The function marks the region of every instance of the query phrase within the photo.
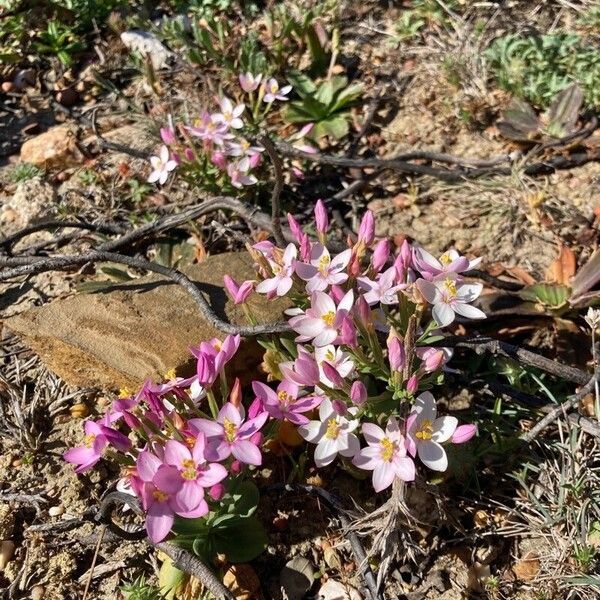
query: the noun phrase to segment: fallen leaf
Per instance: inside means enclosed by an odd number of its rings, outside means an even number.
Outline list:
[[[260,581],[257,575],[250,565],[246,564],[237,564],[229,567],[223,578],[223,583],[233,594],[237,600],[251,600],[256,598],[260,589]]]
[[[547,280],[550,282],[554,282],[565,285],[569,285],[572,278],[575,274],[576,270],[576,260],[574,252],[567,247],[561,245],[557,259],[554,260],[549,267],[547,273]]]
[[[521,267],[516,266],[514,267],[507,268],[508,273],[509,273],[518,280],[527,285],[532,285],[536,283],[535,279]]]
[[[310,589],[314,582],[314,569],[312,563],[304,557],[298,556],[287,562],[280,575],[280,584],[283,591],[289,600],[301,600]]]

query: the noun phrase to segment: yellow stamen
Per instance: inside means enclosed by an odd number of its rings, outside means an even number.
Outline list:
[[[213,347],[218,351],[220,351],[222,347],[222,343],[220,340],[216,340],[213,344]]]
[[[93,434],[89,434],[84,437],[83,443],[87,448],[91,448],[96,438],[97,437]]]
[[[277,394],[278,398],[281,403],[285,403],[289,401],[291,398],[289,394],[285,391],[284,390],[280,390]]]
[[[422,440],[431,440],[433,432],[432,421],[427,419],[426,419],[421,422],[421,426],[420,430],[415,433],[415,438]]]
[[[332,311],[330,311],[326,313],[321,317],[324,322],[325,322],[327,326],[332,327],[335,320],[335,313]]]
[[[333,351],[330,349],[329,348],[326,352],[325,357],[326,360],[330,362],[334,360],[335,359],[335,355]]]
[[[385,437],[381,439],[380,443],[382,447],[381,454],[381,459],[386,462],[390,462],[395,453],[396,449],[396,444],[389,439],[389,438]]]
[[[452,260],[449,255],[445,253],[445,254],[442,255],[439,260],[445,266],[449,265],[452,261]]]
[[[233,442],[235,439],[237,431],[237,426],[231,421],[227,417],[224,420],[223,426],[226,438],[229,442]]]
[[[448,278],[447,277],[444,283],[444,286],[450,295],[451,296],[453,297],[457,295],[457,288],[455,283],[452,279]]]
[[[155,489],[152,494],[155,499],[159,502],[165,502],[169,499],[169,495],[161,490]]]
[[[335,418],[330,418],[327,423],[327,427],[325,435],[326,438],[333,440],[337,439],[339,435],[340,430],[340,426]]]
[[[170,368],[165,374],[165,379],[171,381],[175,380],[177,376],[176,377],[176,372],[174,368]]]
[[[119,390],[119,398],[126,398],[131,397],[132,394],[130,390],[126,388],[123,388]]]
[[[231,121],[233,117],[232,113],[230,112],[225,112],[223,115],[225,121]]]
[[[196,442],[196,438],[192,437],[193,436],[189,436],[185,438],[185,442],[188,447],[193,448]]]
[[[329,256],[327,254],[323,254],[319,260],[318,268],[319,270],[322,274],[326,274],[331,261]]]
[[[183,478],[190,480],[195,480],[197,476],[197,468],[195,462],[191,459],[186,459],[182,461],[182,465],[184,469],[181,474]]]

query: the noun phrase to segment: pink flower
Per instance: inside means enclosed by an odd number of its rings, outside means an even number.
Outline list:
[[[227,169],[227,173],[230,178],[232,185],[237,188],[241,188],[245,185],[255,185],[259,180],[253,175],[248,173],[251,168],[250,159],[244,156],[241,160],[228,164]]]
[[[164,452],[164,463],[177,468],[182,484],[175,496],[175,500],[182,511],[187,512],[200,512],[204,514],[208,513],[208,507],[204,499],[204,489],[209,488],[219,483],[227,477],[227,470],[222,465],[215,463],[208,463],[204,455],[206,440],[204,434],[200,433],[191,448],[176,440],[168,440],[165,445]]]
[[[320,379],[320,372],[316,361],[313,355],[301,346],[298,346],[298,356],[293,363],[289,362],[280,363],[279,368],[285,379],[299,386],[314,386],[318,384]]]
[[[322,398],[318,396],[306,396],[298,399],[299,391],[299,387],[291,381],[284,381],[279,384],[276,391],[261,382],[253,381],[252,386],[257,398],[261,401],[263,407],[269,414],[273,418],[280,420],[286,419],[292,423],[298,425],[308,423],[309,419],[302,414],[314,409],[320,402]]]
[[[227,156],[223,151],[219,150],[211,153],[211,162],[221,170],[224,171],[227,167]]]
[[[108,446],[111,445],[121,452],[125,452],[130,448],[131,444],[130,440],[123,434],[118,431],[107,426],[90,420],[87,420],[84,425],[85,436],[83,445],[75,448],[70,449],[64,453],[63,457],[67,462],[78,465],[74,472],[80,473],[89,469],[97,463],[101,458]]]
[[[445,471],[448,466],[447,456],[441,444],[451,439],[457,428],[458,421],[454,416],[437,417],[437,409],[435,400],[431,392],[424,392],[417,397],[413,410],[407,420],[407,449],[413,457],[418,454],[419,458],[428,468],[438,471]]]
[[[150,162],[153,169],[147,180],[150,183],[157,182],[162,185],[167,181],[170,172],[174,170],[177,166],[177,161],[169,159],[169,151],[166,145],[161,147],[159,155],[150,157]]]
[[[324,346],[334,343],[338,337],[344,320],[353,306],[354,298],[353,290],[349,290],[337,306],[330,296],[322,292],[315,292],[311,298],[311,307],[304,312],[294,309],[294,315],[289,321],[292,328],[300,334],[295,340],[302,342],[311,341],[316,346]]]
[[[470,261],[465,257],[459,255],[457,251],[453,249],[449,250],[441,256],[439,260],[422,248],[417,246],[413,248],[413,262],[415,267],[421,274],[426,279],[430,280],[439,275],[452,273],[456,274],[464,272],[472,269],[479,265],[481,258]]]
[[[227,133],[228,128],[225,123],[218,123],[213,120],[210,114],[204,112],[201,117],[200,121],[195,126],[186,126],[185,129],[187,131],[192,135],[199,138],[204,141],[213,143],[222,146],[226,140],[231,139],[232,135]]]
[[[269,293],[274,292],[279,296],[283,296],[289,292],[293,284],[293,275],[296,262],[297,252],[297,247],[290,243],[287,247],[282,258],[283,263],[281,265],[270,259],[268,259],[274,274],[274,277],[266,279],[256,286],[256,291],[260,293]]]
[[[240,142],[231,142],[227,143],[227,151],[230,156],[246,156],[250,159],[261,154],[264,150],[264,148],[260,146],[252,146],[246,139],[240,138]]]
[[[420,347],[415,350],[416,355],[423,361],[421,367],[426,373],[430,373],[436,370],[446,362],[450,358],[451,354],[450,349],[427,347]]]
[[[404,438],[399,429],[398,423],[395,417],[391,417],[388,422],[385,431],[373,423],[366,423],[362,425],[362,432],[368,445],[355,456],[353,464],[362,469],[373,471],[373,486],[376,492],[380,492],[390,486],[396,478],[406,481],[413,481],[415,477],[415,466],[413,461],[407,454]]]
[[[214,338],[209,342],[202,342],[198,347],[190,349],[193,355],[198,359],[197,368],[197,376],[198,380],[202,386],[209,386],[213,384],[219,374],[227,363],[233,358],[239,347],[241,339],[239,335],[229,335],[221,342],[218,338]]]
[[[432,315],[438,326],[445,327],[454,321],[456,313],[471,319],[483,319],[487,317],[484,312],[470,304],[479,296],[483,287],[481,283],[465,284],[453,274],[449,274],[445,279],[441,280],[428,281],[423,279],[418,280],[416,284],[423,297],[433,306]]]
[[[207,446],[205,452],[206,459],[213,461],[222,461],[232,455],[239,461],[246,464],[259,465],[263,462],[260,450],[252,439],[268,419],[268,412],[262,412],[255,417],[244,422],[244,412],[243,407],[237,407],[228,401],[220,410],[216,421],[205,419],[191,419],[188,424],[207,435]]]
[[[243,121],[240,117],[245,109],[245,104],[239,104],[234,107],[230,99],[224,96],[220,101],[220,106],[221,112],[213,114],[211,118],[213,122],[226,125],[228,127],[235,129],[241,129],[244,125]]]
[[[235,280],[228,275],[224,275],[224,284],[235,305],[244,304],[252,292],[253,290],[254,281],[247,280],[238,285]]]
[[[451,442],[455,444],[459,444],[466,443],[476,435],[477,431],[477,425],[473,424],[465,424],[457,427],[453,435],[452,434]]]
[[[370,306],[378,303],[390,305],[399,303],[398,292],[405,287],[403,284],[396,284],[396,269],[392,266],[383,273],[378,275],[376,280],[374,281],[366,277],[361,277],[357,278],[360,289],[365,292],[363,297]]]
[[[275,78],[270,78],[267,82],[263,83],[263,87],[264,93],[263,101],[266,103],[271,103],[275,100],[286,101],[288,100],[287,96],[292,89],[292,85],[287,85],[281,88],[280,88],[278,83]]]
[[[138,476],[142,482],[140,492],[143,507],[146,512],[146,528],[150,539],[155,543],[162,541],[169,533],[173,525],[175,514],[179,513],[182,509],[177,502],[176,497],[182,485],[182,480],[176,467],[165,465],[158,457],[148,451],[144,450],[138,455],[136,464]]]
[[[239,80],[241,88],[246,92],[251,92],[256,90],[259,86],[262,79],[262,74],[256,75],[251,74],[249,71],[244,74],[239,74]]]
[[[317,291],[325,291],[331,285],[337,285],[343,283],[348,279],[348,275],[344,272],[350,260],[352,252],[350,249],[343,251],[332,259],[329,252],[326,247],[321,244],[315,244],[311,250],[310,264],[298,262],[296,265],[296,272],[300,278],[307,282],[306,289],[309,293]]]
[[[354,457],[360,448],[359,440],[353,432],[357,427],[359,423],[358,419],[349,419],[335,411],[333,404],[328,398],[324,398],[319,409],[319,420],[314,420],[302,425],[298,429],[299,434],[309,442],[317,444],[314,455],[315,464],[319,467],[324,467],[332,463],[338,453],[346,457]],[[357,408],[348,409],[348,414],[355,415]]]

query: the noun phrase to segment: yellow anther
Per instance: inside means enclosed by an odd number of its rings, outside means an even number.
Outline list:
[[[86,447],[91,448],[96,438],[97,437],[93,434],[89,434],[84,437],[84,438],[83,442]]]
[[[165,374],[165,379],[171,381],[175,380],[177,376],[174,368],[170,368]]]
[[[318,268],[321,273],[326,273],[330,264],[331,260],[329,256],[327,254],[323,254],[319,260]]]
[[[284,390],[280,390],[277,394],[279,401],[283,403],[288,402],[290,398],[290,395]]]
[[[333,351],[330,349],[328,349],[325,354],[325,359],[328,361],[332,361],[335,359],[335,355]]]
[[[330,327],[334,325],[333,324],[335,320],[335,313],[332,311],[330,311],[326,313],[321,317],[325,324]]]
[[[328,419],[325,437],[332,440],[336,440],[339,435],[340,430],[340,426],[335,418]]]
[[[449,255],[445,253],[440,258],[440,263],[441,263],[445,266],[449,265],[452,261],[452,260]]]
[[[182,461],[182,465],[184,468],[181,474],[183,478],[190,480],[195,480],[197,476],[197,467],[195,463],[192,459],[186,459]]]
[[[235,439],[237,431],[237,425],[231,421],[226,417],[224,420],[223,426],[226,438],[229,442],[233,442]]]
[[[126,388],[121,388],[119,391],[119,398],[126,398],[131,397],[132,394],[130,390]]]
[[[415,438],[422,440],[431,440],[433,432],[433,428],[432,421],[428,419],[426,419],[421,422],[420,428],[415,434]]]
[[[385,437],[381,439],[380,443],[382,447],[381,455],[381,459],[386,462],[390,462],[393,457],[395,453],[396,447],[395,443],[389,439],[389,438]]]
[[[153,497],[159,502],[165,502],[169,499],[169,495],[166,493],[160,490],[157,489],[152,492]]]
[[[444,286],[450,295],[453,297],[457,295],[457,288],[455,283],[452,279],[448,278],[447,277],[444,283]]]

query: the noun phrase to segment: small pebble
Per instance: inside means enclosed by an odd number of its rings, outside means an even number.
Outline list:
[[[35,585],[31,590],[31,600],[42,600],[44,597],[45,588],[44,587],[40,585]]]
[[[1,84],[1,86],[2,92],[6,93],[11,92],[14,88],[14,84],[11,82],[6,81]]]
[[[89,414],[89,409],[85,403],[78,403],[73,405],[70,409],[70,413],[73,418],[86,418]]]
[[[3,571],[13,557],[15,549],[15,544],[10,540],[6,540],[1,542],[0,549],[0,571]]]
[[[50,508],[48,512],[51,517],[56,517],[62,515],[64,512],[64,507],[60,505],[56,506],[54,506]]]

